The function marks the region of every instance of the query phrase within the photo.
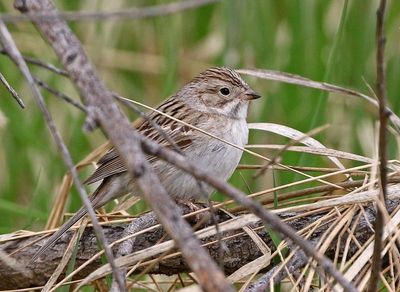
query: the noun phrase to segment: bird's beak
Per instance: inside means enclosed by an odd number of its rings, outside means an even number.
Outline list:
[[[261,95],[260,95],[251,89],[248,89],[244,94],[243,99],[246,100],[252,100],[257,99],[261,97]]]

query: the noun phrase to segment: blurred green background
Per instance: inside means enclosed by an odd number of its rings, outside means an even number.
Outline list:
[[[375,12],[379,1],[353,0],[349,1],[337,0],[225,0],[198,9],[152,19],[87,21],[69,22],[73,30],[78,36],[109,88],[126,97],[138,100],[153,106],[174,92],[192,77],[208,67],[221,65],[237,68],[264,68],[294,73],[309,78],[352,88],[371,95],[368,85],[375,86]],[[0,70],[25,101],[27,107],[23,111],[0,84],[0,234],[22,229],[43,229],[55,195],[66,169],[27,86],[20,73],[8,57],[0,54]],[[372,157],[376,154],[376,110],[364,101],[296,86],[246,77],[248,83],[265,97],[255,102],[251,108],[249,121],[279,123],[305,132],[327,123],[332,126],[315,137],[328,147]],[[99,130],[89,134],[82,133],[84,114],[66,103],[43,91],[44,96],[75,162],[80,160],[106,139]],[[386,22],[387,47],[386,52],[389,103],[395,113],[400,113],[400,81],[400,1],[389,1]],[[59,65],[54,54],[30,23],[7,24],[21,51],[26,55]],[[58,0],[55,5],[62,10],[114,11],[128,8],[161,4],[172,1],[101,0],[96,1]],[[297,178],[295,174],[284,172],[268,173],[256,182],[250,178],[253,172],[242,171],[252,192],[272,185],[287,183]],[[78,95],[69,80],[31,65],[32,72],[53,87],[77,99]],[[283,158],[283,163],[307,166],[331,166],[327,160],[288,152]],[[257,132],[252,134],[251,141],[255,143],[285,143],[289,140],[276,135]],[[81,203],[74,189],[70,195],[69,211],[75,211]],[[398,157],[398,145],[392,136],[389,142],[389,158]],[[0,13],[17,13],[12,7],[12,1],[2,1],[0,5]],[[247,191],[242,178],[236,173],[231,182]],[[242,160],[246,163],[262,163],[246,155]],[[129,112],[132,119],[136,116]]]

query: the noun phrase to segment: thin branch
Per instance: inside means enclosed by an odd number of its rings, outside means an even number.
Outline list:
[[[19,96],[18,94],[14,89],[7,81],[6,79],[0,71],[0,81],[6,88],[17,102],[20,106],[21,108],[25,108],[25,105],[23,101]]]
[[[23,59],[28,63],[38,66],[53,72],[59,75],[61,75],[67,77],[68,75],[68,73],[64,70],[57,67],[52,64],[44,62],[35,58],[30,57],[22,55]],[[8,55],[7,51],[3,49],[0,49],[0,53],[6,55]],[[0,18],[1,20],[1,16]]]
[[[139,19],[156,17],[169,15],[184,11],[193,9],[221,1],[219,0],[184,0],[162,5],[151,6],[143,8],[129,8],[121,11],[107,12],[70,11],[62,11],[58,12],[52,11],[40,12],[21,15],[9,14],[2,14],[0,17],[4,22],[16,22],[39,21],[55,21],[60,18],[67,21],[91,21],[108,20]],[[23,0],[18,0],[14,2],[16,7],[21,7]]]
[[[87,113],[87,108],[79,102],[63,93],[57,90],[50,86],[46,83],[38,78],[34,76],[35,83],[42,88],[46,90],[55,96],[63,100],[77,108],[82,111],[86,113]]]
[[[377,76],[376,93],[378,98],[379,108],[379,119],[380,123],[379,130],[379,182],[381,192],[379,198],[384,206],[386,205],[387,193],[387,121],[390,114],[386,108],[387,101],[384,53],[385,46],[384,23],[386,4],[386,0],[381,0],[377,12],[376,35],[376,64]],[[372,259],[372,265],[368,291],[376,291],[377,286],[381,269],[381,253],[383,244],[382,240],[383,236],[384,218],[384,211],[376,205],[377,211],[377,215],[374,224],[375,235],[374,244],[374,249]]]
[[[313,258],[319,265],[341,285],[348,291],[357,291],[353,284],[347,281],[327,257],[317,251],[314,246],[300,236],[290,227],[279,219],[279,217],[268,210],[263,208],[260,204],[247,197],[243,192],[224,182],[208,174],[208,172],[197,167],[192,161],[183,159],[183,157],[178,154],[168,150],[154,142],[143,137],[142,140],[142,146],[147,154],[157,156],[164,160],[193,175],[194,177],[207,183],[218,191],[225,194],[239,204],[243,206],[262,220],[265,225],[280,233],[286,238],[293,241],[296,244],[309,256]]]
[[[56,127],[51,115],[46,106],[43,98],[35,83],[33,76],[31,74],[27,65],[23,59],[7,28],[4,23],[0,19],[0,41],[10,57],[16,64],[30,85],[34,98],[43,114],[46,122],[66,165],[68,168],[73,178],[75,185],[91,219],[95,230],[100,242],[104,247],[106,255],[110,265],[114,266],[113,272],[115,277],[119,280],[119,285],[122,292],[124,287],[123,280],[119,275],[118,270],[115,264],[111,250],[108,246],[106,239],[99,224],[92,206],[85,190],[79,179],[77,172],[71,157]]]
[[[48,21],[35,21],[36,26],[52,47],[86,103],[89,111],[88,120],[90,124],[99,123],[105,131],[124,162],[131,177],[135,180],[142,191],[145,200],[149,203],[167,232],[175,241],[182,252],[188,264],[196,275],[200,284],[205,291],[234,291],[222,272],[201,245],[199,241],[194,235],[190,226],[180,216],[180,210],[172,200],[151,168],[143,153],[141,148],[139,135],[115,103],[111,93],[100,80],[97,73],[85,53],[79,41],[62,19],[56,17]],[[15,6],[22,12],[28,14],[42,12],[57,15],[56,9],[50,0],[28,0],[26,1],[15,1]]]

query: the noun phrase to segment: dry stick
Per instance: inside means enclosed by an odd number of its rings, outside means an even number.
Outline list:
[[[3,83],[3,84],[10,93],[20,106],[21,108],[25,108],[25,105],[23,101],[19,96],[18,94],[13,88],[7,81],[6,79],[0,71],[0,82]]]
[[[67,166],[72,176],[77,189],[92,221],[95,230],[100,242],[104,247],[107,258],[110,263],[114,268],[113,269],[114,276],[118,279],[119,286],[121,287],[121,291],[124,291],[123,279],[120,276],[116,267],[110,247],[108,245],[101,227],[98,222],[93,208],[89,200],[86,192],[78,177],[77,172],[67,148],[64,143],[56,127],[51,115],[46,106],[43,98],[35,83],[33,76],[31,74],[27,65],[23,59],[7,28],[4,23],[0,19],[0,40],[11,59],[15,62],[28,82],[31,88],[34,98],[43,114],[43,115],[51,133],[63,158],[64,162]]]
[[[69,11],[44,11],[32,13],[27,15],[3,14],[0,17],[4,22],[18,22],[50,20],[62,19],[71,21],[86,20],[107,20],[138,19],[149,18],[153,17],[164,16],[187,10],[193,9],[220,1],[221,0],[187,0],[185,1],[181,1],[160,5],[152,6],[141,8],[129,8],[121,11],[107,12]]]
[[[188,264],[197,277],[202,288],[207,291],[233,291],[225,276],[208,254],[194,235],[188,223],[181,218],[179,209],[169,196],[152,170],[142,151],[140,143],[140,136],[114,102],[111,92],[104,86],[82,48],[77,38],[62,19],[54,17],[51,21],[38,21],[34,23],[53,48],[77,88],[86,101],[89,114],[87,123],[92,127],[98,121],[107,134],[123,160],[131,177],[135,179],[142,190],[145,200],[149,203],[167,232],[175,241],[182,252]],[[14,4],[17,9],[24,13],[34,12],[57,13],[55,8],[50,0],[34,0],[20,1],[16,0]]]
[[[386,93],[386,82],[384,58],[385,39],[384,32],[384,20],[386,5],[386,0],[381,0],[377,12],[376,37],[376,44],[377,48],[376,57],[377,82],[376,87],[376,93],[378,98],[379,108],[379,119],[380,123],[379,130],[379,180],[381,191],[379,198],[381,201],[383,206],[386,206],[387,190],[387,120],[390,113],[386,109],[386,102],[387,98]],[[374,241],[374,248],[372,258],[372,264],[368,292],[376,291],[377,286],[381,269],[381,254],[383,242],[382,241],[384,225],[384,211],[378,206],[379,201],[377,205],[377,214],[374,223],[375,236]]]
[[[223,182],[212,176],[208,175],[207,171],[200,169],[189,160],[185,160],[183,157],[164,148],[152,141],[143,137],[142,142],[142,146],[147,154],[157,156],[191,174],[196,178],[205,182],[217,190],[227,195],[235,201],[235,202],[244,206],[263,221],[263,223],[267,225],[276,231],[282,234],[287,238],[291,240],[304,250],[307,255],[314,258],[316,262],[341,285],[342,285],[345,291],[357,291],[353,284],[347,281],[343,276],[334,266],[330,260],[325,256],[317,251],[314,246],[297,234],[294,229],[283,223],[278,216],[265,209],[258,203],[249,198],[242,192],[227,183]]]
[[[68,75],[68,73],[64,70],[57,67],[50,63],[48,63],[41,61],[41,60],[26,56],[22,55],[22,56],[25,61],[26,62],[43,68],[53,72],[60,75],[67,77]],[[0,49],[0,53],[3,54],[8,55],[7,51],[3,49]],[[0,19],[2,19],[2,16],[0,16]]]
[[[38,78],[34,76],[34,80],[37,85],[46,90],[55,96],[69,103],[80,110],[86,113],[87,113],[87,111],[86,107],[79,102],[70,97],[63,93],[53,88],[43,81]]]

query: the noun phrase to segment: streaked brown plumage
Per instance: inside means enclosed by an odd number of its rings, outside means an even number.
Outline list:
[[[227,68],[211,68],[201,73],[158,107],[158,110],[243,148],[247,142],[248,132],[246,120],[249,101],[259,97],[235,71]],[[156,112],[151,112],[147,117],[159,126],[174,142],[188,159],[195,162],[198,166],[208,170],[213,175],[223,180],[229,179],[240,160],[242,151],[223,142],[191,128]],[[99,166],[96,170],[84,183],[90,184],[103,181],[91,196],[91,200],[94,208],[99,208],[114,199],[133,191],[139,191],[127,173],[125,167],[116,150],[112,149],[98,161]],[[147,157],[167,191],[173,197],[182,200],[192,201],[200,198],[204,195],[200,189],[196,180],[190,175],[155,157]],[[32,262],[36,259],[56,241],[74,224],[86,214],[86,210],[82,208],[57,231],[52,235],[33,257]],[[167,147],[172,147],[166,138],[146,120],[138,127],[138,131],[145,136]],[[207,184],[204,188],[208,196],[214,190]]]

